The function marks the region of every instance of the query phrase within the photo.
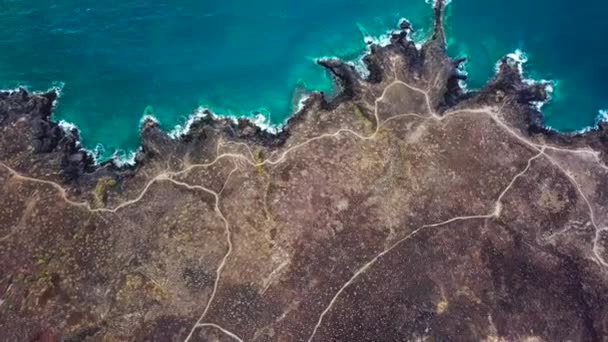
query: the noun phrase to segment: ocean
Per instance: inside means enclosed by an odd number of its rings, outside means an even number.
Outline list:
[[[171,131],[198,108],[207,107],[216,113],[237,116],[263,115],[269,124],[281,124],[292,114],[302,94],[312,90],[331,91],[331,80],[325,71],[314,63],[317,58],[331,56],[357,61],[365,51],[364,37],[380,38],[404,16],[414,24],[416,40],[424,40],[431,26],[431,6],[423,0],[318,0],[296,1],[274,0],[247,1],[237,0],[122,0],[0,0],[0,89],[24,85],[31,90],[45,90],[57,85],[63,89],[54,118],[72,123],[80,129],[84,147],[99,152],[101,160],[117,152],[137,149],[139,121],[144,113],[154,115],[166,130]],[[492,76],[497,59],[518,49],[528,55],[524,73],[528,78],[554,80],[556,85],[552,101],[543,107],[546,125],[564,132],[580,130],[593,125],[601,110],[608,107],[608,20],[608,2],[597,0],[587,0],[583,4],[569,1],[477,0],[454,0],[448,9],[449,53],[454,56],[467,55],[468,89],[479,88]]]

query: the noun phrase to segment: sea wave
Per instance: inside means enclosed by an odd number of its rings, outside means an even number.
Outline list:
[[[548,125],[545,125],[545,129],[546,128],[557,133],[564,134],[574,135],[583,134],[594,131],[597,131],[601,123],[608,123],[608,109],[600,109],[594,121],[594,124],[585,127],[581,129],[570,132],[562,132]]]
[[[178,139],[189,133],[193,125],[208,115],[217,118],[227,119],[236,122],[240,119],[249,121],[264,131],[275,134],[283,130],[289,118],[300,112],[305,106],[306,102],[310,97],[310,92],[301,94],[293,111],[282,123],[276,124],[270,120],[270,114],[262,108],[251,112],[247,115],[228,113],[218,113],[211,108],[202,106],[196,109],[171,129],[167,131],[167,135],[173,139]],[[111,151],[112,155],[108,157],[108,152],[103,144],[98,143],[94,149],[86,148],[78,141],[79,147],[91,155],[96,165],[105,162],[111,162],[118,166],[134,165],[136,156],[141,147],[134,151],[126,151],[122,149]],[[367,47],[354,61],[345,61],[352,65],[362,77],[367,77],[370,73],[362,59],[371,52],[370,46],[374,44],[384,47],[390,44],[391,35],[401,32],[397,30],[389,30],[378,36],[369,35],[362,25],[358,25]],[[66,134],[80,134],[80,130],[76,124],[65,120],[59,120],[58,124]],[[140,126],[147,121],[152,121],[160,125],[159,121],[152,113],[146,109],[140,120]],[[58,82],[50,90],[55,90],[60,97],[65,86],[64,82]],[[419,49],[427,38],[427,37],[422,37],[413,41]],[[27,87],[18,87],[7,91],[17,91],[21,88],[27,89]],[[408,19],[403,18],[399,20],[399,24]],[[410,28],[407,33],[412,33]],[[30,92],[36,94],[42,92]]]
[[[141,150],[141,146],[134,151],[127,151],[120,149],[116,149],[110,158],[104,158],[106,153],[106,149],[104,145],[100,143],[97,143],[94,149],[88,149],[83,146],[80,139],[81,136],[79,127],[74,123],[62,119],[57,122],[58,125],[66,135],[72,135],[77,134],[79,138],[76,141],[76,147],[85,152],[93,159],[94,165],[98,165],[102,162],[109,161],[118,167],[133,166],[136,164],[136,158],[137,152]],[[65,84],[64,82],[55,82],[56,85],[46,91],[33,91],[32,94],[37,95],[43,94],[52,91],[56,92],[57,96],[53,103],[53,107],[55,108],[62,94]],[[140,128],[142,123],[147,120],[151,120],[158,123],[157,119],[150,115],[143,115],[140,121]],[[16,89],[18,90],[21,88],[27,89],[27,87],[21,87]]]
[[[458,82],[459,87],[465,92],[465,93],[469,91],[466,76],[467,78],[469,74],[467,69],[468,63],[468,59],[465,59],[464,62],[460,63],[460,64],[457,69],[457,71],[460,75],[465,76],[465,79],[459,79]]]
[[[267,132],[275,134],[283,130],[288,119],[303,110],[310,95],[304,93],[300,98],[294,112],[281,124],[272,124],[268,114],[262,110],[254,111],[248,116],[216,113],[210,107],[200,107],[195,110],[180,123],[177,124],[166,134],[173,139],[178,139],[188,134],[196,123],[209,115],[215,118],[227,119],[236,122],[240,119],[247,120]],[[401,31],[395,30],[389,30],[378,36],[369,35],[364,27],[358,24],[359,28],[367,47],[355,61],[348,61],[362,77],[367,77],[370,71],[364,61],[364,57],[370,54],[372,45],[385,46],[389,45],[392,35]],[[551,96],[558,82],[543,79],[537,80],[524,77],[523,65],[528,62],[528,56],[524,51],[518,49],[506,56],[508,63],[517,68],[524,81],[529,84],[543,84],[549,96],[546,101],[533,103],[537,110],[541,111],[542,107],[551,100]],[[116,166],[134,165],[137,154],[142,148],[132,151],[116,150],[110,159]],[[105,148],[99,143],[94,150],[87,150],[93,157],[96,164],[100,162],[105,155]],[[408,29],[407,39],[414,42],[419,50],[425,41],[429,38],[415,35],[412,29]],[[71,134],[74,130],[79,131],[77,125],[60,119],[59,124],[65,132]],[[159,124],[159,120],[145,110],[140,121],[140,128],[144,121],[152,121]],[[60,83],[52,88],[60,95],[63,90],[65,84]],[[608,114],[607,110],[601,110],[599,117],[603,120],[608,120]],[[466,75],[466,62],[460,66],[459,72]],[[467,91],[467,81],[461,81],[460,85],[463,90]],[[436,5],[436,1],[426,0],[428,4]],[[401,18],[399,22],[400,26],[407,18]],[[452,1],[445,1],[446,6]],[[12,91],[18,91],[18,87]],[[334,57],[322,57],[326,58],[336,58]],[[419,33],[423,31],[415,31]]]
[[[389,45],[391,41],[391,37],[395,34],[400,34],[400,30],[391,29],[386,31],[382,34],[376,36],[369,34],[365,28],[361,24],[357,23],[357,26],[363,38],[364,43],[366,44],[366,48],[355,60],[347,61],[347,63],[353,66],[357,72],[362,78],[366,78],[371,74],[364,61],[365,56],[371,54],[371,46],[376,45],[381,47],[385,47]],[[419,36],[415,36],[415,33],[423,34],[425,32],[413,30],[411,27],[406,30],[407,34],[406,40],[413,41],[417,49],[421,48],[423,43],[429,38],[427,37]],[[407,18],[401,17],[398,22],[400,28],[404,22],[410,22]],[[325,59],[330,58],[336,58],[334,57],[324,57]]]
[[[10,94],[21,91],[22,89],[26,91],[30,94],[36,95],[40,95],[45,94],[50,92],[54,92],[58,95],[52,105],[56,105],[58,99],[62,96],[65,86],[65,82],[59,81],[55,81],[57,82],[52,82],[52,86],[45,90],[36,90],[32,91],[30,86],[27,84],[20,84],[14,88],[10,88],[0,89],[0,92],[6,92]]]
[[[515,51],[510,53],[506,55],[507,59],[507,63],[511,66],[517,68],[521,76],[523,76],[523,64],[528,63],[528,56],[525,52],[520,49],[516,49]],[[495,67],[495,71],[498,72],[500,68],[501,62],[502,61],[498,61]]]
[[[74,124],[70,122],[64,120],[60,120],[58,123],[59,127],[63,130],[65,134],[70,135],[71,135],[75,132],[79,132],[78,127]],[[78,143],[80,143],[79,140]]]
[[[576,132],[579,133],[584,133],[590,131],[597,130],[600,124],[603,123],[607,123],[608,121],[608,109],[601,109],[599,110],[598,111],[598,115],[597,115],[595,120],[594,125],[588,127],[582,130]]]
[[[137,154],[141,151],[141,147],[137,149],[137,150],[126,153],[122,150],[116,150],[111,159],[113,164],[117,166],[118,167],[122,167],[129,166],[131,167],[136,165],[136,160]]]
[[[273,124],[270,119],[269,113],[261,109],[255,111],[255,115],[244,116],[229,114],[217,114],[210,107],[201,106],[188,115],[183,122],[176,125],[166,133],[171,139],[176,140],[188,134],[191,130],[192,126],[201,120],[209,116],[215,119],[228,119],[235,123],[241,120],[247,120],[262,130],[275,135],[284,129],[289,117],[283,122],[279,124]],[[116,167],[133,166],[136,164],[136,160],[137,154],[141,151],[141,147],[131,151],[126,151],[122,149],[116,149],[109,158],[105,157],[106,153],[106,149],[104,145],[98,142],[94,149],[88,149],[81,145],[80,140],[77,140],[77,147],[89,154],[92,158],[95,165],[107,162],[112,162]],[[76,134],[80,137],[80,130],[76,124],[62,119],[56,122],[66,135],[72,135]],[[139,121],[139,127],[142,127],[145,122],[152,122],[156,124],[160,124],[160,120],[146,110]],[[304,109],[307,101],[310,97],[310,94],[304,93],[299,98],[293,115],[296,115]],[[46,91],[39,91],[31,92],[31,94],[38,95],[54,90],[61,95],[61,88],[53,87]],[[11,89],[2,89],[0,91],[12,93],[28,88],[24,86]]]
[[[521,49],[516,49],[515,51],[506,55],[507,63],[512,67],[516,67],[522,79],[525,84],[534,85],[539,85],[544,86],[547,96],[546,100],[542,101],[537,101],[531,103],[540,113],[542,111],[542,107],[552,100],[552,96],[559,81],[552,80],[540,79],[535,79],[524,76],[524,64],[528,62],[529,59],[527,54]],[[498,72],[500,67],[501,61],[497,61],[495,68],[496,72]]]
[[[180,124],[176,124],[172,130],[168,132],[169,137],[176,139],[182,137],[188,133],[193,125],[201,119],[206,117],[206,109],[201,107],[197,109],[189,116],[187,118],[184,123]],[[157,119],[150,115],[146,115],[151,118],[149,119],[154,119],[156,123],[159,123]]]

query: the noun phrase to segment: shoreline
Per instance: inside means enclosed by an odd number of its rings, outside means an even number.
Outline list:
[[[54,86],[44,91],[29,91],[27,86],[21,86],[11,89],[0,89],[0,94],[24,91],[31,96],[43,96],[54,92],[54,99],[52,104],[50,122],[60,127],[65,135],[71,135],[75,141],[75,147],[86,154],[95,169],[110,165],[118,169],[137,169],[138,157],[143,151],[142,139],[144,128],[151,125],[158,128],[165,135],[173,141],[178,141],[192,133],[192,128],[204,122],[222,122],[237,126],[251,126],[267,135],[278,137],[284,134],[288,134],[289,124],[292,120],[297,121],[310,106],[310,104],[319,98],[329,107],[341,103],[349,91],[349,84],[336,68],[349,67],[356,77],[372,83],[376,75],[369,58],[373,56],[375,50],[394,48],[396,43],[409,42],[419,53],[433,38],[432,34],[418,41],[414,40],[411,35],[415,32],[421,32],[412,29],[410,22],[405,18],[401,18],[398,23],[398,29],[390,29],[378,37],[369,36],[361,32],[366,46],[360,57],[353,61],[344,61],[335,56],[315,58],[315,62],[326,69],[332,76],[332,96],[328,97],[325,92],[316,90],[301,93],[297,105],[282,123],[276,124],[271,123],[269,117],[260,112],[250,111],[251,116],[215,113],[209,106],[199,106],[170,129],[160,129],[160,120],[151,114],[143,113],[139,121],[139,146],[131,151],[116,149],[110,157],[100,158],[101,151],[106,150],[100,142],[92,150],[81,145],[81,133],[77,125],[62,119],[57,120],[52,117],[64,86],[64,82],[57,82],[58,86]],[[545,124],[542,107],[552,100],[551,95],[557,82],[543,79],[525,78],[524,65],[528,60],[527,55],[520,48],[496,61],[494,75],[480,89],[469,89],[467,83],[466,56],[456,58],[462,61],[457,65],[458,75],[458,85],[461,97],[473,96],[483,90],[500,72],[501,63],[506,62],[517,69],[521,82],[532,87],[542,86],[547,96],[544,100],[530,102],[531,108],[541,120],[539,129],[565,137],[571,137],[600,130],[600,125],[608,121],[608,110],[599,110],[593,124],[575,131],[567,132],[559,131]],[[444,1],[443,6],[448,6],[452,1]],[[437,5],[438,1],[434,0],[432,4],[434,9]],[[440,22],[443,26],[443,17]]]

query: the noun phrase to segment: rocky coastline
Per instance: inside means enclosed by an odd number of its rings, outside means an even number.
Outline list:
[[[189,125],[189,130],[173,139],[153,118],[143,119],[135,165],[119,165],[114,159],[99,164],[81,145],[78,130],[67,131],[51,118],[58,92],[30,93],[23,89],[0,92],[0,281],[0,339],[37,341],[82,340],[242,341],[487,340],[565,340],[600,341],[608,332],[608,237],[608,123],[586,132],[566,135],[546,128],[537,104],[549,100],[547,84],[524,79],[519,62],[508,56],[499,61],[495,76],[482,88],[472,92],[461,88],[463,58],[447,57],[443,17],[444,1],[434,1],[434,34],[418,49],[409,37],[410,23],[402,21],[386,46],[372,44],[363,60],[370,73],[365,79],[348,63],[333,58],[319,61],[333,76],[340,93],[331,99],[319,92],[312,94],[277,134],[265,131],[250,121],[219,118],[209,111]]]
[[[97,165],[91,152],[81,148],[79,131],[64,132],[52,118],[53,105],[59,96],[59,91],[55,89],[40,93],[30,93],[24,88],[8,91],[0,91],[0,125],[8,125],[22,117],[31,122],[30,140],[36,154],[57,154],[61,161],[65,182],[73,182],[83,175],[93,174],[98,170],[105,170],[102,176],[106,176],[108,171],[118,176],[135,172],[139,165],[155,154],[149,149],[150,144],[179,144],[181,140],[188,141],[201,138],[197,127],[205,125],[224,131],[228,136],[268,146],[282,146],[290,134],[290,127],[302,120],[306,120],[307,112],[312,108],[320,108],[330,111],[346,101],[350,101],[360,95],[362,82],[380,83],[386,75],[383,70],[388,54],[403,56],[410,74],[424,74],[429,66],[425,61],[427,54],[444,60],[429,64],[432,69],[439,64],[447,76],[446,87],[443,97],[436,105],[439,113],[471,103],[486,104],[495,104],[509,98],[527,113],[516,124],[527,128],[529,134],[542,134],[552,141],[563,145],[586,146],[604,150],[606,143],[606,122],[598,121],[597,126],[584,132],[568,133],[554,131],[544,126],[542,113],[534,107],[534,103],[547,101],[546,84],[525,82],[520,67],[506,57],[499,61],[496,74],[482,89],[467,92],[459,86],[459,82],[467,79],[458,69],[466,61],[465,57],[452,59],[446,55],[442,4],[435,8],[434,23],[435,29],[431,38],[419,50],[409,36],[411,25],[406,19],[401,22],[398,30],[392,33],[389,44],[385,46],[373,44],[369,47],[370,52],[362,58],[370,74],[363,80],[353,66],[338,59],[321,59],[317,63],[327,69],[335,79],[336,85],[340,90],[334,98],[329,99],[321,92],[315,92],[305,102],[304,107],[293,115],[276,135],[262,129],[246,118],[235,120],[215,116],[207,110],[204,118],[197,119],[190,132],[186,132],[183,138],[174,140],[169,138],[156,122],[145,118],[140,127],[140,147],[137,152],[134,165],[123,165],[113,158]]]

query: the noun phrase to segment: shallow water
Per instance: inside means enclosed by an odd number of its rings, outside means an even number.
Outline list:
[[[27,0],[3,0],[0,6],[0,87],[11,88],[24,83],[34,90],[42,90],[59,83],[65,84],[55,117],[74,123],[81,129],[85,147],[94,148],[99,142],[106,147],[105,157],[118,148],[129,150],[138,146],[138,123],[146,108],[169,130],[200,106],[207,106],[217,113],[248,116],[261,111],[274,123],[282,123],[292,111],[301,93],[307,89],[331,89],[330,80],[324,71],[313,62],[315,58],[332,55],[356,61],[364,51],[363,34],[378,36],[396,25],[400,17],[407,17],[417,29],[429,29],[431,15],[430,6],[422,0],[309,0],[304,2],[271,0],[173,1],[127,0],[123,1]],[[530,77],[558,80],[554,102],[544,107],[548,125],[557,129],[569,131],[583,128],[593,123],[600,109],[608,106],[608,87],[603,80],[608,77],[608,63],[604,58],[608,46],[602,38],[608,36],[608,21],[602,20],[608,6],[598,0],[590,0],[578,7],[571,2],[541,1],[455,0],[449,8],[450,53],[468,55],[469,88],[479,87],[492,75],[496,60],[519,47],[530,56],[525,70]],[[420,30],[417,35],[422,38],[426,33]]]

